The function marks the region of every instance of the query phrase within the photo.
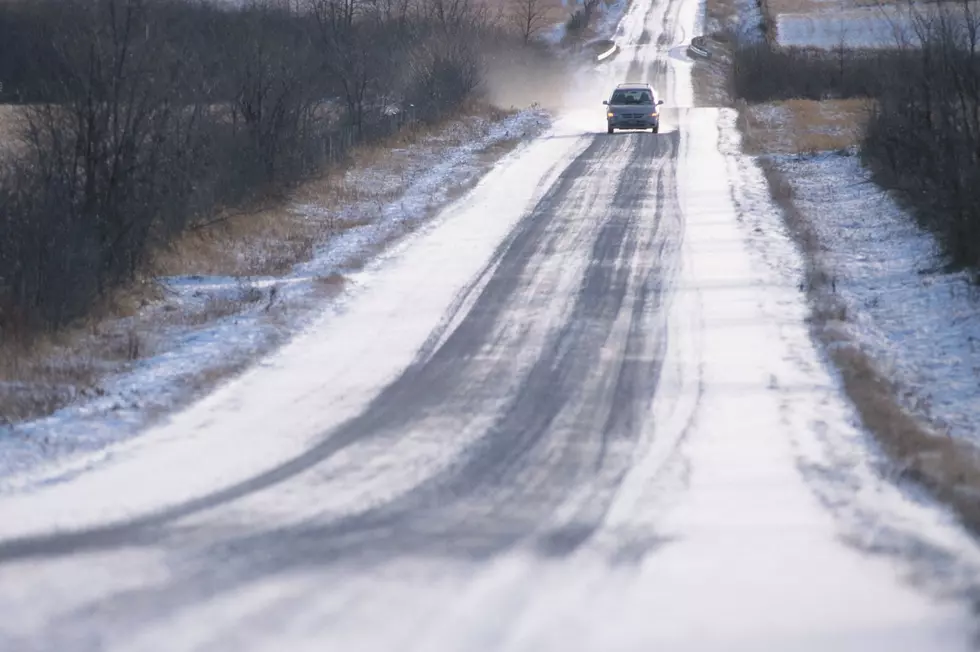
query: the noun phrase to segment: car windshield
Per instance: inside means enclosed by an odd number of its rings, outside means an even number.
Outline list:
[[[629,90],[625,90],[619,89],[614,92],[612,97],[611,104],[624,105],[648,105],[653,103],[653,98],[650,91],[641,89]]]

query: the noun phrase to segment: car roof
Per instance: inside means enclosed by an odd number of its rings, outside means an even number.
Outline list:
[[[617,85],[617,89],[629,88],[646,89],[652,89],[652,85],[648,83],[642,82],[625,82]]]

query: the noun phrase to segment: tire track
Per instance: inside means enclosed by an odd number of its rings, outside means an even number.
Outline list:
[[[480,298],[470,311],[473,317],[464,320],[445,340],[438,350],[421,359],[373,400],[363,414],[325,436],[324,441],[296,458],[249,480],[174,507],[126,521],[80,531],[46,536],[21,538],[0,542],[0,563],[18,559],[69,554],[77,551],[158,541],[162,525],[221,505],[274,486],[321,463],[349,446],[365,439],[397,434],[411,424],[411,415],[422,416],[431,411],[436,411],[469,370],[458,361],[472,358],[475,342],[485,341],[507,308],[506,298],[517,292],[523,273],[534,260],[533,254],[546,246],[575,189],[594,176],[609,174],[608,157],[625,144],[624,140],[596,138],[566,169],[555,184],[521,222],[509,240],[501,245],[492,264],[495,270],[483,289]]]

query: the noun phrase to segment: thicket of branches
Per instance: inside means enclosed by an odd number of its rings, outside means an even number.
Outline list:
[[[571,35],[576,35],[586,29],[590,24],[601,4],[601,0],[582,0],[582,6],[575,10],[566,22],[567,32]]]
[[[830,51],[773,48],[766,44],[748,43],[736,45],[733,70],[733,86],[738,97],[755,102],[800,98],[813,99],[863,97],[871,99],[872,109],[862,144],[862,158],[879,184],[895,191],[909,203],[921,224],[935,233],[945,252],[951,269],[980,269],[980,17],[968,1],[908,12],[908,36],[893,49],[872,51],[850,50],[843,47]]]
[[[830,51],[813,48],[787,48],[775,47],[764,41],[737,41],[733,59],[732,82],[736,96],[750,102],[761,102],[791,99],[806,99],[819,100],[833,98],[872,97],[879,92],[883,76],[893,68],[898,53],[889,51],[846,50]]]
[[[409,121],[434,122],[455,111],[479,89],[482,71],[493,51],[511,51],[521,36],[504,30],[468,0],[305,0],[231,8],[182,0],[36,0],[6,5],[0,16],[0,72],[5,100],[28,103],[22,141],[0,166],[0,337],[10,337],[58,327],[87,312],[101,296],[135,276],[156,247],[164,246],[196,221],[210,219],[217,211],[297,183],[329,162],[340,160],[353,145],[386,137]]]
[[[937,235],[947,254],[952,268],[980,269],[980,18],[967,2],[954,7],[939,8],[913,18],[912,26],[922,47],[906,49],[881,84],[863,143],[863,156],[879,184],[897,190],[914,207],[921,223]]]

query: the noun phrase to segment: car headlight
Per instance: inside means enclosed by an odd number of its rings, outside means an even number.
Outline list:
[[[614,113],[612,112],[607,112],[607,118],[612,118],[614,117]]]
[[[651,112],[651,117],[658,117],[659,115],[659,113],[657,112],[653,112],[652,114]]]

